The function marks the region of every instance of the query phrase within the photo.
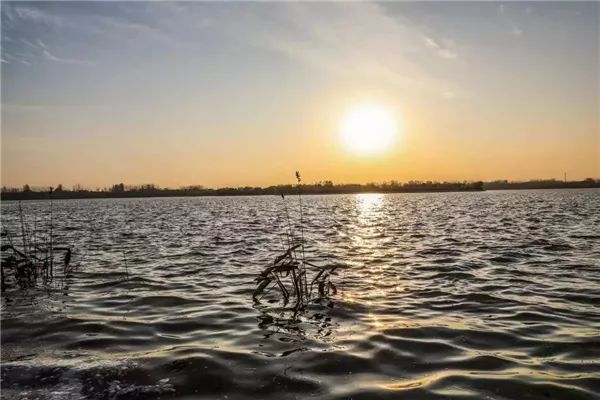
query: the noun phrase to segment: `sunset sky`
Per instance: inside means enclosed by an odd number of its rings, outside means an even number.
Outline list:
[[[475,180],[549,178],[600,178],[599,77],[599,3],[256,3],[46,3],[2,2],[2,124],[1,171],[2,186],[79,184],[94,188],[121,182],[133,184],[151,183],[172,187],[195,184],[209,186],[267,185],[292,182],[294,170],[301,170],[306,181],[362,182],[394,180]],[[368,129],[393,125],[385,141]],[[359,138],[357,147],[348,142],[347,124]],[[373,122],[360,115],[376,115]]]

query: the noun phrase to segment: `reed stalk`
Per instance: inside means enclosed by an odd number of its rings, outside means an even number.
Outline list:
[[[67,274],[71,259],[71,247],[55,247],[53,235],[53,207],[51,202],[49,234],[42,235],[44,241],[41,246],[38,239],[38,223],[36,214],[33,223],[33,230],[30,234],[22,207],[19,202],[18,209],[20,227],[15,228],[21,233],[22,248],[17,248],[17,243],[13,241],[8,229],[2,224],[2,234],[3,241],[0,251],[2,257],[1,268],[3,290],[14,284],[23,289],[39,286],[38,277],[42,282],[42,288],[49,290],[49,284],[54,278],[54,265],[53,260],[55,251],[64,252],[64,261],[63,278]]]
[[[300,222],[301,240],[302,248],[301,246],[302,264],[302,271],[304,283],[304,290],[308,293],[307,277],[306,273],[305,254],[305,241],[304,237],[303,216],[303,211],[301,187],[301,177],[299,171],[296,171],[296,177],[298,185],[297,184],[298,191],[298,195],[300,214]]]
[[[27,253],[28,248],[27,241],[27,236],[23,213],[22,208],[21,201],[18,202],[19,215],[21,227],[21,234],[24,252]]]
[[[278,288],[283,298],[284,304],[288,303],[290,299],[290,293],[286,287],[286,280],[291,288],[295,303],[295,311],[304,308],[313,298],[313,286],[317,285],[319,298],[326,298],[330,293],[336,294],[337,290],[335,285],[331,282],[330,278],[339,266],[329,266],[321,267],[306,261],[305,247],[304,222],[300,173],[297,170],[296,175],[298,186],[298,197],[300,212],[300,243],[296,243],[289,213],[285,200],[285,195],[281,194],[284,203],[287,225],[285,233],[287,239],[288,247],[283,254],[276,256],[273,264],[264,269],[255,280],[258,284],[253,293],[253,299],[258,302],[275,288]],[[309,284],[308,266],[314,267],[315,272]]]
[[[53,261],[54,257],[53,256],[53,200],[52,195],[53,189],[51,186],[49,190],[50,202],[50,235],[49,239],[50,243],[49,249],[50,253],[50,276],[54,275],[53,274]]]

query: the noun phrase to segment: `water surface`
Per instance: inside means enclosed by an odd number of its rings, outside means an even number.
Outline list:
[[[598,399],[600,387],[600,190],[543,190],[469,193],[304,196],[304,227],[308,257],[317,264],[339,263],[349,267],[334,278],[340,293],[294,315],[277,302],[252,303],[253,278],[281,251],[286,218],[281,197],[162,198],[53,201],[55,241],[74,245],[76,269],[57,291],[6,292],[2,300],[2,398],[79,399],[189,399],[204,398],[235,399]],[[47,226],[49,202],[22,202],[27,225]],[[2,202],[2,222],[11,232],[18,233],[18,203]],[[286,198],[291,218],[296,221],[297,199]]]

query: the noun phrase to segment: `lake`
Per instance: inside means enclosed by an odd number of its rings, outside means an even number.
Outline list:
[[[65,200],[53,202],[54,242],[73,245],[73,263],[79,266],[52,290],[5,291],[2,298],[2,396],[7,399],[196,399],[599,399],[600,387],[600,190],[493,191],[467,193],[379,194],[303,196],[306,257],[317,265],[337,264],[347,266],[332,278],[339,292],[294,314],[273,296],[253,303],[254,278],[282,252],[287,210],[298,233],[298,198],[271,196]],[[50,202],[22,202],[26,226],[48,227]],[[20,230],[18,202],[2,202],[2,223],[15,238]]]

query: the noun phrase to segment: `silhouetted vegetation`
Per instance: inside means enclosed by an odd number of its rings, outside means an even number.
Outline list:
[[[70,246],[56,246],[53,235],[53,224],[52,201],[50,205],[48,217],[42,223],[38,224],[37,218],[34,222],[33,227],[26,223],[23,211],[19,202],[18,214],[20,225],[18,232],[10,232],[3,224],[1,233],[2,239],[0,272],[1,270],[1,287],[3,294],[6,289],[13,287],[24,289],[42,286],[47,288],[55,281],[55,277],[65,277],[71,270],[71,261],[72,251]],[[52,188],[48,191],[48,195],[52,196]]]
[[[484,190],[508,190],[531,189],[546,189],[591,188],[596,188],[600,187],[600,179],[587,178],[581,181],[562,181],[553,179],[539,180],[533,180],[522,182],[518,182],[503,180],[492,181],[484,183]]]
[[[398,193],[429,192],[473,191],[492,190],[535,189],[588,188],[600,188],[600,180],[588,178],[581,181],[561,181],[553,179],[518,182],[503,180],[487,182],[449,182],[415,181],[403,182],[392,181],[381,183],[353,184],[335,184],[331,181],[323,181],[311,184],[301,184],[303,194],[341,194],[364,193]],[[295,194],[297,190],[294,185],[277,185],[265,187],[256,187],[246,186],[240,187],[206,188],[200,185],[195,185],[178,188],[161,188],[154,184],[136,185],[127,185],[119,183],[107,188],[86,189],[79,185],[74,186],[72,190],[65,190],[62,185],[58,185],[52,197],[57,199],[98,198],[199,196],[275,195],[286,194]],[[11,188],[3,187],[0,195],[2,200],[27,200],[50,199],[47,188],[33,188],[25,184],[23,188]]]
[[[55,228],[52,201],[61,188],[56,189],[50,188],[47,193],[51,201],[46,214],[39,218],[37,214],[33,219],[27,218],[21,206],[21,202],[18,203],[17,225],[12,224],[10,231],[3,220],[1,228],[0,267],[2,296],[6,294],[8,289],[25,289],[36,288],[49,289],[62,288],[64,281],[75,268],[72,262],[73,250],[72,246],[61,243],[57,243],[54,234]],[[125,279],[129,279],[127,260],[124,254],[124,273]]]
[[[280,194],[283,201],[287,226],[284,234],[285,238],[284,245],[285,249],[282,254],[276,256],[273,263],[261,272],[255,280],[258,284],[253,293],[253,300],[259,303],[261,298],[269,294],[274,289],[280,293],[285,304],[293,300],[295,309],[303,308],[310,300],[326,298],[330,293],[337,294],[337,288],[329,278],[337,272],[339,265],[323,266],[318,266],[307,261],[305,255],[305,245],[303,221],[301,174],[296,170],[297,188],[299,209],[300,235],[296,233],[290,220],[290,215],[287,207],[285,194]]]

